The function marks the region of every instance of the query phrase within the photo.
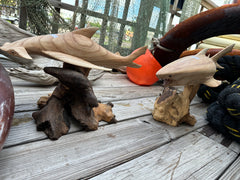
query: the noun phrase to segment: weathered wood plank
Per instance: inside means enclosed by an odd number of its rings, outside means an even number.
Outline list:
[[[119,124],[121,121],[130,120],[130,121],[136,118],[143,117],[142,121],[146,122],[160,128],[164,128],[171,138],[174,139],[190,132],[207,124],[207,123],[204,119],[200,114],[205,112],[205,108],[202,104],[198,104],[192,105],[191,110],[192,114],[196,115],[197,121],[196,125],[192,127],[187,125],[182,125],[178,127],[172,127],[162,123],[153,120],[151,113],[153,109],[153,103],[155,99],[154,97],[150,98],[145,98],[129,100],[120,101],[116,101],[114,104],[113,111]],[[36,126],[33,120],[32,115],[32,111],[28,111],[26,112],[20,112],[14,114],[14,119],[12,127],[11,127],[9,135],[5,143],[5,147],[41,140],[46,138],[46,135],[42,132],[36,132]],[[70,132],[73,133],[78,131],[83,128],[76,122],[71,124]],[[107,123],[100,123],[100,125],[104,125]]]
[[[125,74],[111,74],[107,73],[102,76],[104,77],[92,82],[94,91],[96,96],[99,100],[103,102],[112,101],[116,101],[130,99],[145,97],[156,97],[162,92],[163,88],[157,84],[153,86],[138,86],[130,82],[127,78]],[[54,90],[55,86],[41,86],[35,83],[28,82],[17,78],[11,77],[14,89],[15,97],[15,105],[16,103],[15,112],[33,110],[37,109],[36,101],[42,96],[45,96],[49,94]]]
[[[13,81],[16,99],[16,107],[15,111],[14,122],[4,148],[0,155],[0,179],[24,179],[28,178],[33,179],[39,179],[39,177],[49,179],[75,179],[79,178],[92,177],[125,162],[159,147],[166,143],[172,139],[185,138],[185,135],[208,124],[204,118],[207,105],[199,103],[199,99],[194,101],[191,106],[191,113],[195,115],[197,119],[197,124],[193,127],[182,125],[178,127],[171,127],[162,123],[154,121],[151,115],[155,99],[162,89],[158,84],[148,87],[138,86],[130,82],[124,74],[111,74],[107,73],[101,78],[93,83],[93,88],[97,97],[104,102],[109,101],[113,101],[114,106],[113,110],[119,123],[112,125],[106,125],[106,123],[100,123],[99,131],[89,132],[83,132],[81,127],[77,123],[73,123],[69,134],[56,141],[47,140],[45,134],[41,132],[37,132],[34,122],[31,116],[32,112],[37,109],[36,104],[36,100],[42,95],[46,95],[54,89],[54,86],[49,87],[45,87],[30,83],[16,80]],[[24,167],[20,164],[24,161]]]
[[[237,159],[227,170],[219,179],[220,180],[224,180],[228,179],[233,180],[239,180],[240,178],[240,172],[239,174],[240,168],[240,157],[237,158]]]
[[[224,169],[228,167],[231,162],[237,157],[236,153],[230,150],[214,141],[198,133],[192,133],[190,134],[170,143],[167,144],[159,148],[121,165],[91,179],[94,180],[103,179],[107,180],[108,179],[140,179],[179,179],[177,180],[186,179],[203,179],[208,180],[217,179]]]
[[[122,87],[146,87],[146,88],[155,86],[159,86],[162,84],[158,83],[157,83],[151,86],[139,86],[131,82],[128,78],[126,74],[103,73],[105,74],[100,78],[94,81],[91,81],[93,88],[106,88],[113,87],[117,88]],[[22,91],[27,88],[31,87],[40,88],[47,88],[52,86],[47,86],[41,85],[23,80],[17,78],[11,77],[11,80],[13,85],[15,89],[15,91],[22,90]],[[29,92],[31,90],[30,88]]]
[[[0,38],[0,45],[1,47],[4,43],[8,42],[12,42],[18,40],[22,38],[24,38],[29,37],[34,35],[30,33],[28,33],[28,32],[16,27],[17,26],[15,26],[0,18],[0,33],[1,31]],[[14,33],[14,37],[13,35]]]
[[[228,148],[237,153],[240,153],[240,144],[233,140],[225,137],[225,136],[218,132],[214,129],[207,125],[206,125],[196,131],[202,134],[211,139],[212,139],[217,142]]]
[[[155,98],[162,92],[163,88],[164,87],[158,86],[148,86],[150,87],[143,86],[121,87],[110,87],[106,88],[102,87],[97,87],[93,86],[93,89],[95,94],[98,99],[99,100],[103,102],[113,102],[123,100],[129,100],[148,97],[155,97]],[[45,96],[52,93],[53,89],[55,88],[54,86],[48,87],[27,87],[23,86],[18,88],[20,89],[16,89],[16,86],[14,86],[15,94],[15,112],[34,110],[38,109],[36,103],[41,96]],[[202,101],[198,98],[196,96],[192,102],[193,105]]]
[[[143,97],[157,97],[159,93],[162,89],[162,87],[153,86],[151,87],[132,87],[110,88],[95,88],[93,87],[95,94],[99,101],[106,102],[112,101],[111,102],[122,100],[133,99],[135,99]],[[41,96],[45,96],[53,92],[51,91],[56,87],[51,87],[49,90],[44,88],[22,88],[21,91],[15,91],[15,112],[32,110],[36,110],[38,108],[37,107],[36,103]],[[31,89],[31,91],[30,92],[27,90]]]
[[[103,77],[96,81],[92,83],[93,86],[106,87],[114,87],[131,86],[139,86],[131,82],[128,78],[126,74],[121,74],[115,73],[117,74],[111,73],[105,73],[103,76]]]
[[[36,126],[32,117],[32,115],[33,111],[26,111],[28,112],[23,112],[15,113],[14,115],[13,124],[10,130],[9,135],[5,143],[5,147],[23,143],[39,140],[47,137],[46,136],[43,132],[37,132],[36,130]],[[116,116],[117,121],[122,121],[128,119],[135,118],[147,115],[151,115],[152,110],[154,101],[154,100],[153,96],[152,98],[144,98],[133,100],[117,101],[114,103],[113,112]],[[71,127],[70,132],[74,132],[78,131],[83,128],[77,123],[72,123]]]
[[[98,131],[85,133],[86,132],[80,132],[64,136],[57,141],[45,140],[5,149],[2,150],[0,154],[0,179],[63,179],[78,179],[102,172],[102,169],[110,168],[149,151],[156,148],[169,141],[169,138],[165,130],[137,120],[128,122],[124,122],[106,127],[101,127]]]
[[[104,102],[109,101],[115,101],[145,97],[156,97],[162,92],[163,88],[159,83],[154,84],[156,85],[150,86],[139,86],[130,82],[125,74],[115,74],[105,73],[102,78],[92,82],[94,91],[96,95],[99,100]],[[16,104],[16,111],[23,111],[26,104],[28,110],[32,110],[36,109],[36,103],[38,99],[42,96],[46,96],[48,94],[52,92],[55,86],[42,86],[35,83],[28,82],[17,78],[11,77],[14,88]],[[195,98],[194,103],[201,101],[199,98]],[[33,106],[35,109],[28,109],[29,106]]]

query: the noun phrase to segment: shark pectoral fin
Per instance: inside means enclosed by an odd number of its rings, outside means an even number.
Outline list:
[[[3,46],[7,46],[11,44],[10,42],[6,42],[6,44],[5,42]]]
[[[68,63],[74,65],[83,67],[88,68],[98,69],[107,71],[111,71],[113,69],[106,68],[99,66],[93,64],[78,57],[77,57],[67,54],[59,52],[51,51],[42,51],[42,53],[51,57],[57,60]]]
[[[213,78],[212,78],[208,80],[203,83],[204,84],[207,86],[212,87],[219,87],[217,86],[221,85],[222,81],[217,80]]]
[[[131,64],[126,65],[129,67],[135,68],[139,68],[143,65],[136,64],[138,63],[131,62]]]
[[[74,34],[79,34],[85,36],[89,38],[91,38],[99,28],[95,27],[90,27],[88,28],[82,28],[78,30],[73,31]]]
[[[24,47],[19,47],[21,46],[17,47],[9,48],[6,52],[11,55],[13,56],[20,57],[26,59],[32,59],[32,58],[28,53]]]
[[[216,62],[216,67],[220,69],[224,69],[224,67],[223,67],[217,63]]]

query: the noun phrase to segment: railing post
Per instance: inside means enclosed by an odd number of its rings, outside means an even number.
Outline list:
[[[59,22],[59,18],[54,16],[53,19],[54,17],[54,23],[52,27],[52,32],[53,34],[57,34],[58,32],[58,28],[59,28],[58,24]],[[60,10],[62,9],[55,7],[56,12],[59,13],[60,16]],[[62,1],[60,0],[56,0],[60,2]]]
[[[108,17],[110,7],[111,1],[112,0],[106,0],[106,2],[104,12],[104,18],[102,22],[102,25],[101,30],[99,43],[100,45],[104,45],[105,36],[107,27]]]
[[[19,28],[26,30],[27,24],[27,16],[26,7],[24,5],[23,0],[21,0],[20,3],[20,11],[19,24]]]
[[[74,11],[73,18],[72,25],[71,29],[74,30],[76,25],[76,18],[78,10],[79,2],[79,0],[75,0],[75,4],[76,10]]]
[[[147,34],[149,27],[151,17],[153,9],[154,1],[145,0],[141,0],[141,2],[139,12],[137,19],[137,22],[135,27],[134,28],[134,34],[131,48],[133,49],[133,50],[137,48],[145,45],[146,37],[147,39]]]
[[[121,47],[122,43],[123,35],[124,37],[124,32],[125,24],[121,24],[119,34],[117,45],[117,51],[119,51]],[[126,0],[124,9],[123,13],[123,17],[122,18],[124,22],[127,18],[128,10],[129,10],[130,0]]]
[[[80,21],[79,28],[84,28],[86,23],[86,15],[87,17],[86,13],[88,5],[88,0],[83,0],[82,3],[82,10],[81,17]]]

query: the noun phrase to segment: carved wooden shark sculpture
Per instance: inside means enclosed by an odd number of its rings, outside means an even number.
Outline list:
[[[234,44],[227,47],[215,55],[211,58],[205,55],[208,49],[204,49],[197,54],[198,55],[184,57],[177,60],[165,66],[156,73],[156,75],[159,79],[163,79],[165,84],[163,85],[168,86],[191,85],[204,84],[211,87],[216,87],[221,84],[221,81],[216,80],[212,77],[216,72],[216,68],[222,68],[217,62],[218,59],[226,54],[226,53],[231,52],[232,48],[233,48]]]
[[[1,50],[6,52],[11,55],[22,58],[27,59],[32,59],[29,54],[39,54],[45,56],[71,64],[83,67],[107,70],[112,70],[107,68],[113,68],[121,66],[127,66],[137,68],[141,66],[131,61],[135,60],[139,56],[145,53],[147,47],[142,47],[137,51],[125,57],[112,53],[90,39],[93,35],[99,28],[91,27],[89,28],[85,28],[73,31],[74,32],[67,32],[63,34],[55,34],[38,36],[26,38],[10,43],[5,43],[0,49]]]

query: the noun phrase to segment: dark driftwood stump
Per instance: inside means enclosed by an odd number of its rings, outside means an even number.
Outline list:
[[[37,125],[37,130],[45,131],[45,133],[50,139],[55,140],[62,136],[62,135],[67,134],[70,128],[70,120],[73,119],[79,121],[82,126],[87,130],[96,130],[98,127],[98,122],[101,120],[105,120],[110,123],[116,122],[115,116],[113,115],[112,110],[113,104],[101,104],[100,107],[91,85],[87,77],[90,69],[82,68],[71,65],[65,63],[63,68],[50,67],[44,68],[45,72],[50,74],[59,79],[60,82],[53,92],[51,96],[40,99],[42,108],[38,111],[33,113],[33,117]]]

